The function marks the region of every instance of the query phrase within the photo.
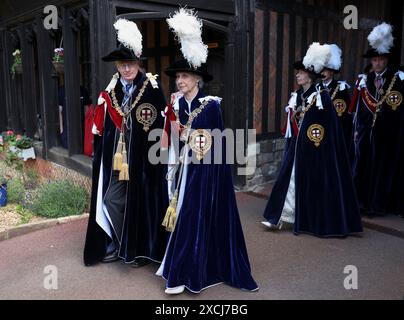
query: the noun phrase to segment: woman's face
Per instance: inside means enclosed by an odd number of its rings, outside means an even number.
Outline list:
[[[312,81],[309,75],[309,73],[303,70],[297,70],[296,75],[296,80],[298,85],[300,86],[304,86],[312,83]]]
[[[193,74],[185,72],[177,72],[176,75],[176,83],[178,90],[185,94],[192,92],[196,88],[198,88],[198,77]]]

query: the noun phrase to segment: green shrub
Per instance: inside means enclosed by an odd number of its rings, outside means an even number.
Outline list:
[[[23,182],[18,178],[13,178],[7,182],[7,201],[10,203],[20,204],[23,202],[25,195],[25,188]]]
[[[25,187],[29,189],[32,189],[38,186],[39,180],[39,174],[35,169],[31,168],[30,168],[26,170],[24,175],[25,183]]]
[[[33,217],[33,214],[22,206],[23,205],[17,205],[16,208],[17,213],[21,216],[21,218],[19,224],[19,225],[24,224],[26,224],[30,222]]]
[[[78,215],[83,213],[87,203],[87,195],[85,189],[68,181],[56,181],[41,185],[38,191],[38,196],[34,201],[32,205],[32,211],[38,216],[50,218],[55,218],[73,215]]]

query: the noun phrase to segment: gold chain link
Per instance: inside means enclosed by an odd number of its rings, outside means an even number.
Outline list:
[[[126,118],[130,113],[136,106],[142,97],[146,88],[146,87],[150,80],[148,77],[144,82],[142,87],[139,92],[135,100],[132,104],[130,108],[126,113],[122,111],[122,110],[118,103],[116,96],[115,90],[113,89],[111,90],[111,94],[113,103],[113,107],[118,113],[118,114],[124,118]]]

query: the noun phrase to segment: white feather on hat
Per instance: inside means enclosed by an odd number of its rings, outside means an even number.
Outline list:
[[[181,50],[184,57],[194,69],[199,67],[206,62],[208,54],[208,47],[202,42],[202,29],[203,23],[192,9],[180,8],[174,15],[166,20],[170,28],[181,43]]]
[[[114,24],[115,30],[116,28],[118,41],[122,43],[126,48],[133,50],[136,56],[140,58],[142,51],[142,35],[139,30],[135,23],[126,19],[118,19]]]
[[[329,46],[321,45],[317,42],[313,42],[308,49],[305,56],[303,60],[303,65],[308,69],[315,72],[315,73],[319,73],[324,69],[325,65],[325,63],[329,60],[331,53]]]
[[[372,48],[376,50],[379,54],[383,54],[390,53],[390,50],[393,45],[394,37],[393,39],[392,32],[392,27],[391,25],[384,22],[383,23],[376,26],[368,36],[368,41]]]
[[[325,67],[331,69],[336,70],[340,70],[342,63],[342,52],[340,48],[335,44],[324,44],[324,45],[329,47],[330,51],[330,56],[328,60],[325,65]]]

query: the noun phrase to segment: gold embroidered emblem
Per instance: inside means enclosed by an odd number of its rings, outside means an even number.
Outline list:
[[[324,137],[325,130],[323,129],[325,128],[318,124],[313,124],[308,128],[307,133],[308,138],[313,142],[314,142],[315,146],[318,147],[323,139]]]
[[[197,129],[191,133],[189,143],[190,147],[196,154],[198,160],[201,160],[206,154],[210,149],[212,145],[212,138],[209,132],[203,129]]]
[[[393,111],[395,111],[400,104],[401,104],[403,99],[402,94],[398,91],[391,91],[388,95],[386,101],[387,104],[392,107]]]
[[[151,104],[147,103],[143,103],[137,108],[136,113],[136,118],[139,123],[143,124],[143,130],[146,132],[150,131],[149,130],[151,125],[153,124],[157,117],[157,111],[155,107]]]
[[[337,112],[339,117],[341,117],[345,111],[347,106],[345,101],[342,99],[335,99],[337,100],[333,101],[334,106]]]

